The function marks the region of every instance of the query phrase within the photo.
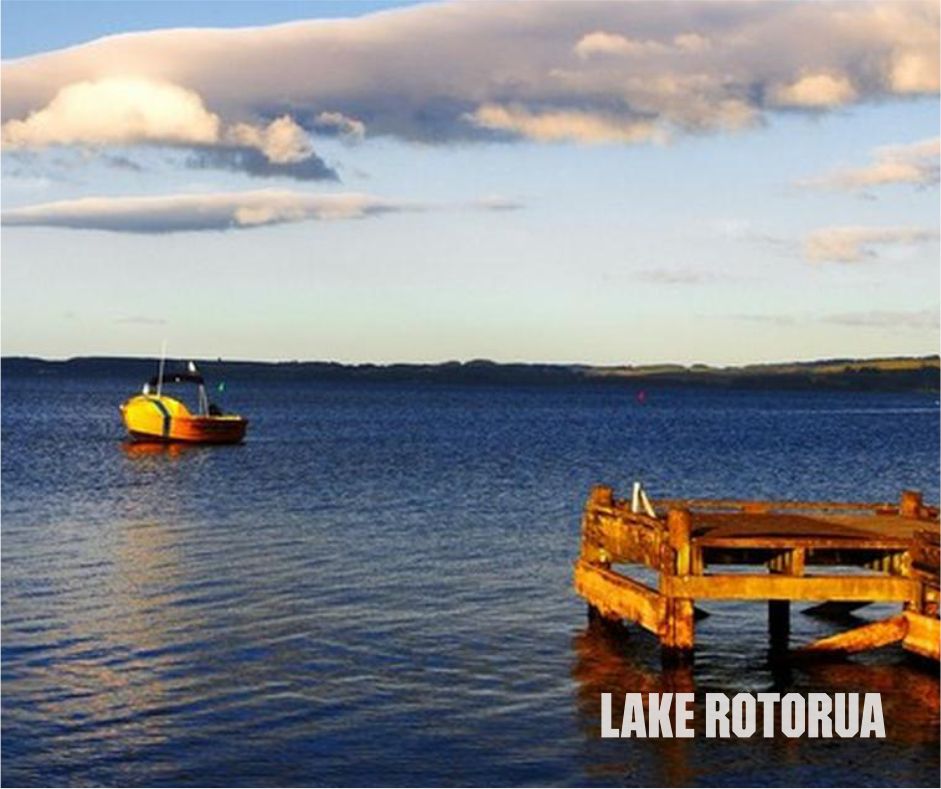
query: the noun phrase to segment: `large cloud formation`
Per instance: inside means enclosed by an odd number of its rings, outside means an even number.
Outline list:
[[[310,132],[355,138],[380,135],[438,143],[478,139],[620,144],[665,140],[676,134],[732,130],[763,122],[772,113],[789,111],[824,112],[861,102],[938,93],[939,9],[935,2],[742,3],[738,2],[523,3],[491,2],[424,5],[347,19],[321,20],[242,29],[176,29],[114,36],[80,46],[3,63],[3,144],[31,148],[54,144],[163,144],[192,147],[202,165],[328,177],[329,168],[311,168]]]
[[[2,224],[9,226],[41,226],[137,233],[164,233],[192,231],[243,229],[310,220],[348,220],[404,210],[420,210],[421,206],[355,193],[307,194],[288,190],[257,190],[245,192],[137,197],[90,197],[5,210],[2,214]]]
[[[336,179],[335,173],[316,156],[309,135],[287,114],[259,124],[241,121],[226,125],[217,114],[210,111],[196,92],[165,81],[134,76],[111,76],[93,80],[76,82],[64,86],[44,108],[30,113],[25,119],[12,119],[2,125],[2,141],[7,149],[41,148],[52,145],[117,146],[148,144],[192,148],[199,152],[190,161],[192,166],[212,166],[242,170],[254,175],[283,175],[303,179]]]

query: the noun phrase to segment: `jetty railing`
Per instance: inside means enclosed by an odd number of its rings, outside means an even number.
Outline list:
[[[666,661],[687,660],[695,648],[696,600],[768,600],[771,647],[779,651],[788,648],[791,601],[821,602],[823,607],[851,610],[875,601],[901,603],[900,615],[814,642],[797,651],[804,653],[852,653],[902,640],[905,649],[938,660],[939,546],[938,508],[925,505],[917,491],[904,491],[898,503],[754,501],[706,499],[662,499],[638,509],[636,491],[633,502],[616,499],[611,488],[597,485],[591,492],[582,517],[581,549],[574,571],[575,590],[588,602],[590,615],[635,623],[658,637]],[[656,585],[647,584],[636,569],[656,572]]]

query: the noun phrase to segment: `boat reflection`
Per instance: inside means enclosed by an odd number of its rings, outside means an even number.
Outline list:
[[[149,442],[137,442],[128,440],[121,442],[121,448],[127,458],[137,460],[156,457],[178,458],[188,453],[196,452],[204,448],[198,445],[179,443]]]

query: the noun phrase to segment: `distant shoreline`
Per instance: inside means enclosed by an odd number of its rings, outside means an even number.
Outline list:
[[[498,363],[487,360],[425,364],[344,364],[332,362],[279,362],[194,360],[211,380],[250,378],[267,381],[407,382],[437,384],[534,385],[618,385],[635,389],[657,386],[758,390],[767,389],[939,392],[939,355],[918,357],[885,357],[866,359],[834,359],[725,367],[672,365],[602,366],[575,364]],[[156,358],[108,357],[78,357],[62,361],[10,356],[0,359],[2,375],[21,376],[126,377],[130,382],[144,381],[155,372]],[[179,368],[185,362],[171,358],[167,369]]]

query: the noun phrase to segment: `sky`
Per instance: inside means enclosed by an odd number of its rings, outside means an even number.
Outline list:
[[[53,2],[6,0],[2,3],[2,222],[0,226],[2,354],[62,358],[83,355],[156,356],[164,340],[172,357],[401,363],[467,360],[641,364],[665,362],[717,364],[937,353],[939,342],[939,12],[937,3],[507,2]]]

